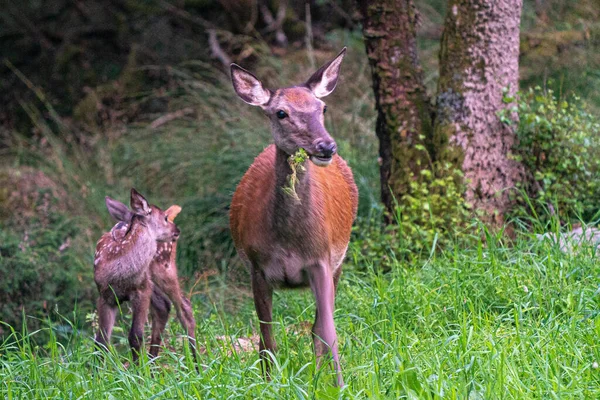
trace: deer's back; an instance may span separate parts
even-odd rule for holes
[[[121,234],[118,223],[111,232],[105,232],[97,243],[94,264],[94,278],[100,292],[111,298],[117,297],[121,301],[128,300],[127,296],[131,291],[144,287],[149,278],[149,265],[156,251],[156,240],[142,240]]]
[[[282,221],[289,224],[289,232],[277,232],[276,225],[278,216],[275,211],[275,145],[270,145],[257,157],[240,182],[233,196],[230,215],[230,226],[234,242],[241,257],[247,262],[266,257],[271,253],[297,249],[308,259],[318,259],[329,255],[336,267],[341,263],[349,242],[352,224],[355,218],[358,204],[358,192],[350,169],[342,158],[335,154],[331,164],[324,168],[311,165],[310,209],[303,209],[308,206],[306,200],[296,206],[299,217],[297,221]]]

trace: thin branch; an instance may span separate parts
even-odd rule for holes
[[[188,21],[194,23],[203,27],[208,30],[209,29],[216,29],[217,27],[210,22],[198,16],[193,15],[186,11],[171,4],[164,0],[159,0],[159,4],[163,9],[172,14]]]
[[[218,59],[220,61],[227,71],[229,71],[229,67],[232,62],[231,58],[224,52],[219,43],[215,29],[208,29],[207,32],[209,36],[208,40],[210,49],[212,54],[214,58]]]
[[[306,2],[305,6],[306,20],[306,39],[305,37],[307,51],[310,64],[312,70],[314,70],[316,65],[313,46],[313,38],[312,27],[310,7],[310,3]]]
[[[337,13],[343,18],[344,18],[351,28],[354,28],[356,25],[351,16],[337,4],[335,0],[329,0],[329,4],[332,6],[333,10]]]
[[[187,107],[180,110],[166,114],[158,118],[152,122],[150,126],[152,129],[156,129],[161,126],[173,120],[184,117],[185,116],[194,113],[194,109],[190,107]]]
[[[264,21],[267,25],[262,31],[266,33],[271,32],[275,32],[275,37],[276,43],[282,47],[287,47],[288,41],[287,37],[282,29],[285,19],[287,11],[287,1],[281,0],[277,12],[277,16],[273,18],[273,15],[269,9],[266,3],[262,2],[260,8]]]

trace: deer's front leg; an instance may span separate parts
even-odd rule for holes
[[[266,281],[263,273],[253,265],[251,272],[253,296],[257,313],[259,319],[261,335],[259,348],[263,371],[268,380],[270,377],[270,356],[265,351],[273,353],[276,351],[276,344],[273,338],[272,331],[272,299],[273,289],[270,284]]]
[[[309,269],[309,273],[310,285],[316,300],[316,311],[315,322],[313,326],[313,337],[315,350],[315,354],[317,359],[317,367],[320,368],[323,356],[331,351],[332,356],[337,377],[337,383],[339,387],[344,386],[339,359],[337,337],[333,317],[334,309],[335,287],[331,269],[326,263],[318,263]]]
[[[144,327],[146,322],[152,295],[152,284],[149,280],[131,295],[131,302],[133,313],[132,326],[128,337],[130,345],[132,349],[132,358],[134,362],[138,361],[140,350],[143,344]]]
[[[162,341],[162,336],[168,320],[171,307],[171,303],[163,293],[162,293],[155,287],[152,292],[151,301],[152,329],[149,355],[154,358],[158,355]]]

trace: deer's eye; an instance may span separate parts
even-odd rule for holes
[[[280,110],[276,112],[276,116],[280,119],[283,119],[287,117],[288,116],[286,112],[282,110]]]
[[[168,222],[168,216],[165,216],[165,220],[164,218],[165,222]]]
[[[325,114],[327,110],[327,106],[324,106],[323,110],[323,114]]]

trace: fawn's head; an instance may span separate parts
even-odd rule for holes
[[[320,98],[327,96],[335,89],[346,48],[344,48],[335,58],[321,67],[302,85],[274,90],[270,90],[264,87],[261,81],[249,72],[235,64],[231,64],[231,72],[234,89],[240,98],[249,104],[261,107],[270,120],[272,133],[276,146],[288,154],[293,154],[302,147],[309,155],[312,162],[319,166],[326,166],[330,164],[333,156],[338,149],[335,142],[324,127],[324,114],[326,110],[326,105]]]
[[[149,205],[146,199],[132,187],[131,192],[131,201],[130,199],[131,210],[124,204],[107,196],[105,200],[107,208],[111,216],[119,221],[127,222],[131,224],[133,218],[138,219],[141,224],[147,227],[150,234],[154,236],[157,241],[162,242],[170,242],[175,241],[179,237],[180,231],[173,222],[174,219],[182,209],[175,204],[164,211],[153,205]]]

